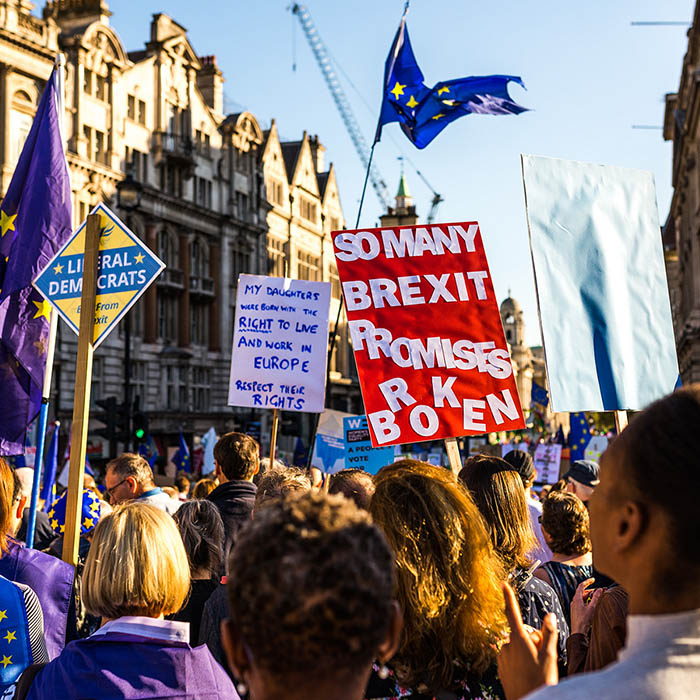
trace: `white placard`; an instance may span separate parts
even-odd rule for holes
[[[545,484],[553,484],[558,481],[561,458],[562,446],[559,444],[539,444],[536,448],[534,456],[534,465],[536,472],[535,482]]]
[[[331,283],[303,281],[293,279],[242,274],[239,278],[238,285],[228,405],[308,412],[322,412],[324,407]]]
[[[584,459],[595,462],[599,462],[602,453],[606,451],[609,442],[606,436],[598,435],[592,437],[587,446],[584,452]]]

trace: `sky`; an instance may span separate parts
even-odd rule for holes
[[[584,5],[570,0],[493,0],[487,3],[470,0],[412,0],[407,20],[413,48],[427,84],[472,75],[507,74],[522,77],[528,91],[511,85],[512,98],[533,110],[518,116],[469,115],[448,126],[424,151],[416,150],[394,123],[385,128],[374,159],[393,196],[398,183],[403,155],[406,176],[420,216],[427,217],[432,193],[415,173],[417,168],[444,199],[435,221],[479,221],[499,302],[510,292],[523,307],[528,343],[541,343],[525,213],[519,154],[525,153],[644,169],[654,173],[661,224],[666,220],[671,196],[671,145],[663,141],[661,129],[632,129],[632,125],[662,126],[665,93],[677,91],[687,40],[687,26],[632,27],[631,21],[692,21],[694,2],[687,0],[592,0]],[[275,117],[282,139],[298,140],[304,131],[318,135],[336,169],[347,226],[354,227],[365,172],[356,153],[296,17],[289,12],[289,0],[228,1],[212,0],[111,0],[111,22],[127,50],[141,49],[148,39],[151,14],[164,11],[188,29],[190,41],[198,55],[214,54],[225,78],[226,111],[250,110],[265,129]],[[332,57],[356,117],[368,141],[374,133],[380,101],[384,63],[403,9],[404,0],[308,0],[306,5]],[[361,214],[361,226],[374,226],[383,208],[370,188]]]

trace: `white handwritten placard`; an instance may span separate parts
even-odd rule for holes
[[[321,412],[324,408],[331,283],[304,281],[283,278],[241,274],[238,281],[228,405],[307,412]]]

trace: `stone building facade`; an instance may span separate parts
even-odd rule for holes
[[[179,429],[191,438],[214,426],[219,433],[232,429],[265,431],[267,415],[226,406],[237,279],[242,272],[334,281],[336,310],[339,297],[329,231],[345,226],[334,170],[323,168],[323,145],[305,134],[300,142],[280,144],[274,124],[265,132],[252,113],[223,114],[223,77],[214,57],[197,55],[184,28],[164,13],[154,14],[145,48],[127,53],[109,22],[110,12],[104,0],[49,0],[40,18],[32,14],[28,0],[0,1],[0,188],[5,192],[57,51],[66,54],[66,120],[67,158],[71,174],[75,223],[80,222],[95,204],[105,201],[166,264],[166,269],[131,311],[131,390],[149,416],[151,431],[161,449],[176,445]],[[120,325],[94,354],[92,402],[111,396],[124,397],[124,324]],[[55,368],[54,412],[68,425],[71,416],[77,338],[61,323]],[[344,336],[331,368],[331,402],[344,407],[356,404],[355,380],[350,375],[349,347]],[[140,205],[132,214],[117,210],[116,188],[130,170],[143,187]],[[103,445],[92,436],[93,455],[98,456]]]
[[[683,62],[680,83],[677,92],[666,94],[663,138],[673,143],[672,176],[673,193],[670,209],[663,230],[663,241],[672,313],[681,379],[684,384],[700,381],[700,171],[698,161],[700,153],[700,85],[697,80],[700,67],[700,3],[695,8],[693,23],[688,33],[688,46]]]

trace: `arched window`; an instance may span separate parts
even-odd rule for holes
[[[192,242],[190,248],[190,277],[204,278],[209,276],[209,262],[208,247],[205,242],[196,237]]]
[[[158,255],[168,267],[179,269],[178,260],[178,255],[177,242],[175,236],[170,232],[166,230],[161,230],[158,235],[157,243]]]

